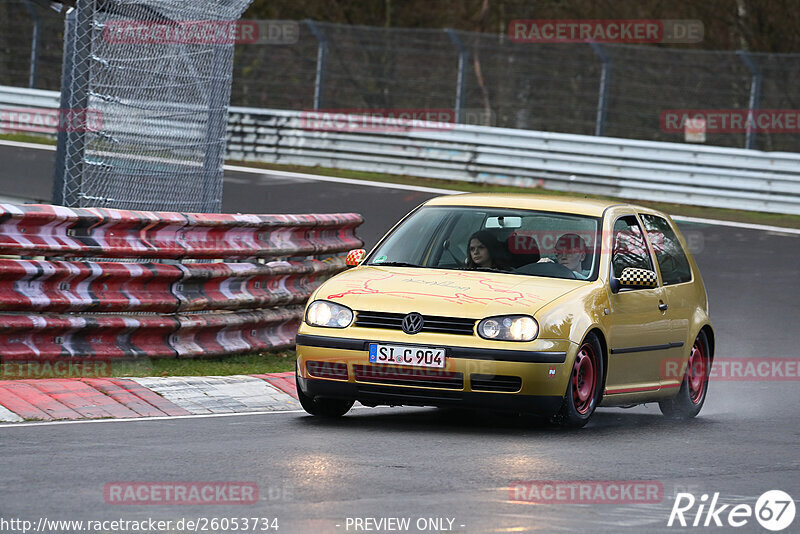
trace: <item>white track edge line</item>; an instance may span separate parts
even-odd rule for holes
[[[455,194],[464,194],[469,192],[464,191],[394,183],[328,176],[277,170],[231,165],[224,165],[225,170],[230,170],[236,172],[241,172],[311,180],[328,182],[341,183],[364,186],[416,191],[450,195]]]
[[[768,225],[761,224],[719,220],[677,215],[670,215],[676,221],[691,222],[711,225],[732,227],[773,232],[795,235],[800,235],[800,229],[791,228]]]
[[[195,414],[175,416],[162,416],[130,418],[85,419],[77,420],[49,421],[34,422],[34,421],[0,424],[0,428],[62,425],[69,424],[104,423],[117,423],[167,420],[199,418],[231,417],[234,416],[259,415],[294,413],[307,413],[303,410],[275,410],[273,411],[241,412],[233,413],[211,414]]]
[[[15,141],[7,140],[0,140],[0,146],[6,146],[22,148],[27,148],[43,150],[54,151],[57,149],[57,145],[50,145],[38,143],[32,143]]]
[[[10,422],[0,424],[0,428],[47,426],[74,424],[103,423],[116,423],[169,420],[182,419],[230,417],[239,416],[267,415],[276,414],[308,414],[305,410],[300,409],[296,410],[280,410],[211,414],[194,414],[175,416],[165,416],[122,418],[88,419],[72,420]],[[362,405],[354,405],[351,410],[360,410],[370,408]]]

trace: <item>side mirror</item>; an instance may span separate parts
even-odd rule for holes
[[[621,288],[620,280],[612,275],[610,278],[609,283],[609,287],[612,293],[613,294],[617,294]]]
[[[619,278],[611,277],[609,284],[612,293],[618,293],[620,289],[625,288],[636,289],[653,288],[657,288],[657,276],[655,272],[650,270],[627,267],[623,270]]]
[[[355,249],[348,252],[345,260],[346,266],[351,267],[358,266],[362,261],[366,253],[365,249]]]

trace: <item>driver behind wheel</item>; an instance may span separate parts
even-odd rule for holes
[[[556,260],[559,264],[572,270],[578,279],[587,279],[589,272],[583,270],[582,263],[585,259],[587,255],[587,248],[582,238],[576,234],[572,233],[561,235],[557,241],[554,248],[554,252]],[[552,259],[544,257],[539,260],[539,263],[553,262]]]

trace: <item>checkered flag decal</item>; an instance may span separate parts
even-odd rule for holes
[[[657,280],[655,272],[643,269],[631,268],[625,268],[621,274],[620,281],[623,285],[641,287],[653,287],[657,286]]]
[[[347,266],[357,266],[362,260],[365,254],[365,249],[356,249],[348,252],[346,258],[345,262]]]

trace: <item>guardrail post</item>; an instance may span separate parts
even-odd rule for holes
[[[307,24],[310,30],[317,40],[318,44],[316,70],[314,96],[313,109],[317,110],[322,107],[325,77],[325,68],[328,45],[327,39],[323,31],[318,27],[314,21],[307,19],[303,22]]]
[[[611,68],[612,58],[606,54],[601,45],[595,42],[589,42],[589,44],[602,63],[602,67],[599,90],[595,130],[595,136],[604,136],[605,123],[607,111],[608,93],[608,89],[610,81]]]
[[[759,108],[762,76],[761,72],[757,65],[753,62],[748,52],[744,50],[737,50],[737,54],[750,71],[751,75],[751,84],[748,105],[748,121],[746,130],[745,145],[746,150],[754,148],[756,132],[753,130],[754,116],[754,112]]]
[[[457,33],[453,29],[445,28],[444,30],[458,51],[458,64],[456,94],[455,107],[454,111],[456,123],[464,123],[464,115],[464,101],[466,90],[466,77],[465,73],[468,56],[468,50],[464,45]]]
[[[30,0],[24,0],[25,6],[33,22],[31,45],[30,67],[28,88],[36,88],[38,71],[38,59],[41,37],[41,19],[36,8],[31,4]]]

